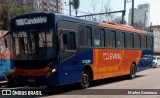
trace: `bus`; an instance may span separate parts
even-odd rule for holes
[[[9,87],[10,85],[11,80],[13,80],[13,77],[12,76],[14,72],[13,69],[13,65],[11,60],[10,47],[5,47],[4,35],[7,34],[8,31],[4,30],[0,30],[0,87],[3,87],[8,85]],[[5,39],[8,40],[9,43],[9,38],[6,37]],[[10,46],[9,44],[8,46]]]
[[[49,86],[56,86],[77,83],[83,88],[88,88],[91,81],[96,80],[113,77],[119,76],[126,75],[130,78],[135,78],[136,72],[139,71],[150,68],[152,66],[153,46],[153,33],[142,31],[130,26],[113,23],[98,22],[90,21],[74,17],[67,16],[55,13],[31,13],[29,14],[21,15],[11,19],[10,33],[12,37],[13,54],[13,58],[14,68],[16,75],[16,81],[20,84],[32,86],[40,86],[44,85]]]

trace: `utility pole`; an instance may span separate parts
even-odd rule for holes
[[[71,17],[71,4],[72,6],[71,0],[69,0],[69,3],[67,5],[65,1],[65,6],[69,6],[69,14]]]
[[[69,0],[69,13],[71,17],[71,0]]]
[[[124,24],[124,20],[126,11],[126,0],[124,0],[124,11],[122,13],[122,24]]]
[[[58,0],[56,0],[56,12],[59,13],[59,9]]]
[[[131,26],[134,26],[134,0],[132,0],[132,13],[131,22]]]
[[[150,22],[150,32],[153,32],[152,27],[152,22]]]
[[[121,11],[115,11],[102,13],[89,14],[85,15],[77,16],[75,17],[85,17],[89,16],[102,15],[115,13],[123,13],[123,10],[119,10]]]

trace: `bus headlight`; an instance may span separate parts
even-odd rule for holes
[[[47,72],[46,77],[49,77],[51,74],[56,72],[58,70],[56,68],[52,68],[51,70]]]
[[[53,73],[56,72],[56,68],[54,68],[50,71]]]

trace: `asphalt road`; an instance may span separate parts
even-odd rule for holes
[[[96,97],[101,98],[160,98],[160,72],[160,68],[153,68],[144,71],[138,72],[135,79],[128,79],[125,77],[119,77],[106,79],[92,82],[89,88],[85,89],[80,89],[79,90],[78,85],[70,85],[57,87],[47,88],[41,88],[43,96],[33,96],[36,97],[57,98],[98,98]],[[24,87],[23,89],[32,90],[36,90],[38,89]],[[18,88],[16,88],[14,89],[20,89]],[[158,93],[159,95],[157,95]],[[11,97],[13,98],[13,96]],[[27,97],[26,95],[25,97]],[[15,98],[17,98],[16,96]],[[23,88],[20,88],[21,89]],[[136,94],[138,95],[135,95]]]

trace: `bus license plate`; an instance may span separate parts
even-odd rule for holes
[[[34,79],[29,78],[29,79],[26,80],[29,82],[35,82],[35,79]]]

